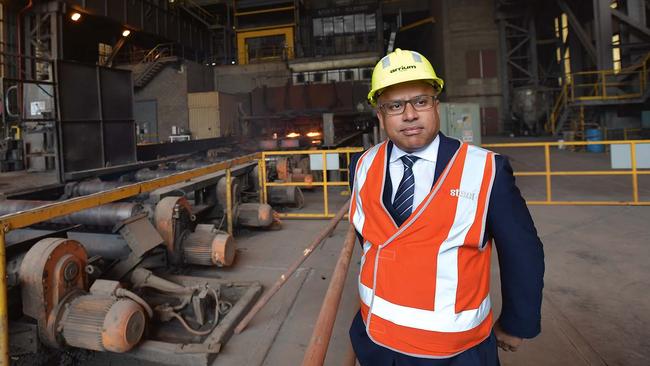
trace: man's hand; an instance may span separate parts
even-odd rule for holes
[[[509,334],[504,331],[498,322],[494,324],[493,330],[497,339],[497,343],[498,347],[507,352],[512,352],[516,351],[523,341],[523,339]]]

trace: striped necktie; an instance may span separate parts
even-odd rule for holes
[[[399,227],[411,215],[415,190],[415,181],[412,169],[413,165],[419,158],[412,155],[407,155],[400,157],[404,165],[404,172],[393,201],[393,208],[396,215],[397,213],[396,222]]]

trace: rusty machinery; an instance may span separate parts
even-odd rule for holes
[[[164,342],[165,325],[175,320],[184,328],[187,334],[183,344],[199,336],[204,337],[209,342],[188,342],[200,345],[198,353],[209,354],[218,352],[222,342],[226,340],[226,332],[221,330],[215,333],[218,325],[231,315],[234,301],[246,297],[249,304],[261,289],[257,284],[250,284],[238,299],[222,296],[222,284],[199,278],[191,278],[191,284],[184,284],[165,279],[142,267],[136,267],[119,280],[96,279],[91,285],[85,269],[89,264],[88,257],[83,245],[74,240],[59,238],[45,238],[36,243],[22,258],[18,267],[18,279],[23,316],[35,321],[39,342],[53,348],[63,349],[72,347],[95,351],[128,352],[132,356],[151,359],[151,348],[160,347],[160,343],[168,343],[173,351],[174,341]],[[240,304],[234,316],[238,318],[246,307]],[[183,339],[183,333],[176,331],[175,340]],[[154,360],[165,362],[165,357],[160,355]],[[178,358],[166,359],[176,364]],[[229,284],[228,288],[237,287],[242,285]]]
[[[22,334],[11,333],[13,353],[18,355],[37,351],[37,345],[43,344],[56,349],[71,347],[97,351],[125,352],[133,356],[165,363],[181,363],[206,364],[231,334],[228,327],[232,327],[262,289],[258,283],[240,283],[195,277],[173,277],[168,270],[190,264],[217,267],[232,265],[235,254],[235,245],[233,237],[219,228],[225,214],[225,186],[222,171],[134,197],[132,202],[117,202],[82,211],[25,229],[12,231],[7,236],[9,283],[12,329]],[[247,201],[257,180],[251,172],[255,166],[249,165],[233,169],[232,192],[236,220],[242,226],[265,227],[274,222],[271,206]],[[119,187],[127,182],[94,180],[68,184],[62,197],[73,197]],[[0,204],[0,215],[31,209],[49,202],[8,199]],[[185,332],[177,332],[177,325],[181,325]],[[181,343],[189,346],[179,350]]]

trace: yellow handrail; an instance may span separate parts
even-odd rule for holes
[[[643,201],[639,199],[638,179],[639,175],[650,175],[650,170],[638,170],[637,164],[636,147],[639,144],[650,144],[650,140],[622,140],[620,141],[583,141],[561,142],[542,142],[520,143],[499,143],[482,145],[482,147],[489,148],[533,148],[535,147],[544,149],[544,163],[545,169],[541,171],[533,171],[515,172],[513,176],[534,176],[545,177],[546,181],[546,199],[542,201],[526,201],[530,205],[602,205],[621,206],[625,205],[640,206],[650,206],[650,201]],[[552,199],[551,177],[556,176],[595,176],[593,175],[612,176],[628,175],[632,177],[632,200],[628,201],[556,201]],[[552,171],[550,159],[550,147],[555,146],[584,146],[586,145],[630,145],[630,159],[631,169],[611,171],[604,170],[588,171]]]
[[[328,187],[338,186],[347,187],[348,183],[347,179],[344,180],[334,181],[327,179],[327,155],[334,154],[344,154],[347,166],[345,168],[349,167],[351,154],[364,151],[362,147],[350,147],[330,150],[307,150],[285,151],[266,151],[262,152],[262,157],[259,161],[262,172],[266,172],[266,159],[273,156],[306,155],[319,155],[323,162],[322,170],[323,180],[319,182],[267,182],[265,173],[260,180],[261,184],[260,195],[264,198],[264,202],[268,204],[268,187],[288,186],[301,186],[306,187],[323,186],[323,211],[320,213],[280,213],[278,217],[290,219],[323,219],[335,217],[329,210],[329,196]]]
[[[555,135],[557,131],[557,122],[563,110],[569,102],[581,101],[608,100],[616,100],[640,98],[646,92],[648,80],[648,67],[650,63],[650,53],[647,53],[639,63],[622,68],[618,70],[605,70],[583,71],[575,72],[568,75],[563,79],[562,89],[554,104],[549,120],[546,125],[546,131]],[[611,89],[608,93],[608,88],[629,86],[635,88],[637,87],[638,82],[638,92],[616,92]],[[619,76],[626,75],[636,76],[633,80],[628,82],[622,81],[608,80],[608,77]],[[589,90],[584,96],[579,91],[576,97],[576,89],[581,90]],[[589,82],[590,78],[595,81]],[[571,88],[570,93],[568,91],[569,87]]]

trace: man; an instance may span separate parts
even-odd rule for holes
[[[351,198],[350,217],[363,246],[359,284],[361,308],[350,329],[351,340],[360,365],[385,366],[499,365],[497,346],[507,351],[516,351],[524,338],[532,338],[540,332],[541,305],[544,267],[542,246],[526,205],[515,183],[511,168],[506,158],[494,153],[447,137],[439,132],[438,96],[444,85],[426,58],[416,52],[397,49],[379,61],[374,70],[368,101],[377,108],[378,121],[390,140],[379,144],[354,159],[350,169]],[[502,312],[494,325],[489,296],[490,262],[493,240],[497,249],[501,274]]]

